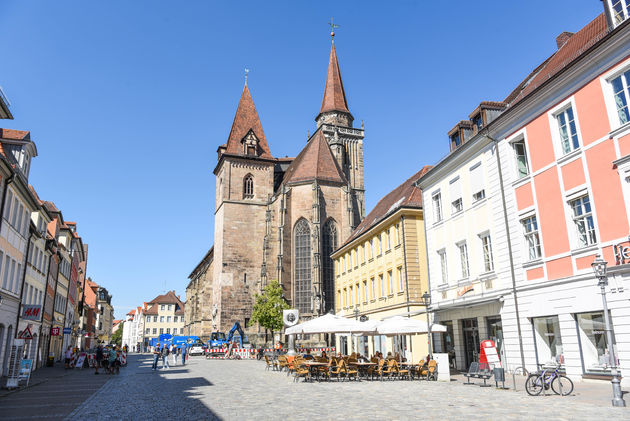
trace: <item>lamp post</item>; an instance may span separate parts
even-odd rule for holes
[[[354,309],[353,313],[355,317],[356,318],[354,319],[358,321],[360,313],[358,306],[357,305]],[[358,345],[359,339],[360,338],[356,337],[356,346],[354,350],[354,351],[358,351],[359,349],[359,343]],[[353,340],[353,347],[355,345]],[[352,338],[352,335],[351,336]]]
[[[422,296],[422,301],[425,307],[427,323],[427,327],[428,331],[427,333],[428,337],[428,341],[429,353],[430,359],[433,359],[432,347],[431,332],[431,327],[429,317],[429,307],[431,303],[431,297],[429,293],[425,291],[425,292]]]
[[[616,363],[616,358],[614,350],[612,330],[609,316],[605,289],[608,285],[607,272],[607,262],[603,260],[599,254],[598,254],[592,265],[593,271],[598,279],[598,286],[600,286],[602,298],[605,324],[606,338],[607,339],[609,362],[611,368],[613,396],[612,405],[616,407],[624,407],[626,406],[622,396]]]

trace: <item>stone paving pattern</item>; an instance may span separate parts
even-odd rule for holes
[[[568,397],[551,396],[529,397],[523,389],[517,391],[464,385],[459,381],[447,383],[416,381],[363,381],[296,383],[284,373],[265,371],[263,362],[251,360],[232,361],[206,360],[201,357],[191,358],[185,368],[179,365],[167,370],[150,371],[151,358],[147,356],[130,356],[128,367],[117,377],[113,377],[101,390],[75,410],[68,419],[160,419],[231,420],[272,419],[363,420],[367,419],[390,420],[445,419],[536,419],[567,420],[600,418],[619,419],[630,419],[630,408],[612,408],[607,397],[602,403],[583,398],[589,389],[589,384],[577,383],[574,394]]]

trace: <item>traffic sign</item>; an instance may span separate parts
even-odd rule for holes
[[[71,334],[72,332],[72,328],[68,327],[64,327],[63,330],[63,334]]]
[[[33,336],[29,326],[28,326],[19,334],[18,339],[31,340],[33,339]]]

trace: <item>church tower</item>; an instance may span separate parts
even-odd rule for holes
[[[365,215],[365,197],[363,155],[363,146],[364,132],[363,127],[354,129],[353,124],[354,118],[350,112],[343,84],[335,46],[334,32],[330,35],[333,37],[324,92],[321,109],[315,120],[318,128],[323,132],[338,163],[348,181],[351,195],[352,228],[356,227]]]
[[[271,153],[255,106],[246,82],[241,96],[227,142],[218,148],[218,162],[214,170],[216,178],[216,198],[214,240],[214,261],[212,273],[212,304],[214,308],[212,322],[213,330],[228,331],[237,320],[243,325],[250,317],[253,304],[252,296],[260,279],[262,260],[261,252],[265,229],[266,208],[269,198],[274,193],[274,168],[276,160]]]

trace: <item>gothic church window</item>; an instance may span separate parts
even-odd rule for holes
[[[334,270],[333,261],[330,256],[337,247],[337,228],[334,220],[330,219],[323,225],[322,242],[323,272],[323,283],[325,306],[324,311],[327,312],[334,308]]]
[[[302,313],[310,313],[311,309],[311,255],[310,230],[307,220],[301,219],[296,225],[294,230],[295,246],[295,307]]]
[[[254,186],[253,177],[250,173],[244,178],[243,187],[243,198],[245,199],[249,199],[254,197]]]

